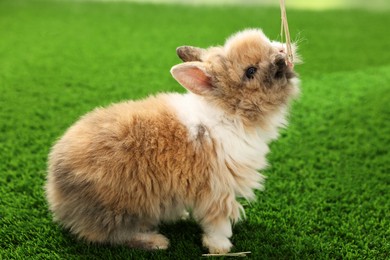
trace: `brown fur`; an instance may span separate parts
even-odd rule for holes
[[[211,84],[215,86],[215,92],[210,95],[211,102],[214,102],[233,115],[238,115],[244,120],[246,125],[252,127],[264,123],[264,117],[279,109],[281,105],[287,104],[293,93],[295,91],[292,84],[288,82],[288,79],[294,77],[294,72],[288,67],[285,64],[284,58],[270,45],[260,41],[258,37],[247,38],[234,42],[226,54],[222,56],[218,50],[213,49],[213,52],[204,61],[207,67],[206,70],[208,74],[213,75],[211,78]],[[250,65],[259,68],[253,80],[245,79],[244,72]],[[274,77],[278,71],[280,77]]]
[[[169,102],[172,97],[167,93],[136,102],[130,101],[94,110],[83,117],[65,133],[63,137],[54,145],[49,156],[46,195],[55,219],[79,237],[91,242],[121,244],[144,249],[164,249],[168,247],[168,240],[156,232],[157,225],[162,221],[179,219],[185,209],[191,208],[195,219],[200,223],[204,231],[203,244],[213,253],[222,253],[230,250],[231,244],[228,239],[231,235],[230,221],[238,221],[242,207],[234,197],[238,195],[253,194],[251,189],[260,187],[257,183],[261,178],[251,166],[229,156],[220,156],[224,146],[212,134],[213,129],[201,123],[196,126],[195,135],[191,135]],[[207,49],[185,46],[176,50],[185,63],[173,67],[172,73],[177,80],[191,91],[202,96],[206,102],[223,110],[233,120],[240,119],[248,132],[259,127],[268,128],[268,118],[285,106],[297,90],[289,80],[295,76],[291,68],[286,66],[283,55],[257,31],[229,41],[224,47],[214,47]],[[245,71],[251,65],[258,69],[253,79],[245,78]]]
[[[200,61],[201,59],[202,54],[203,50],[201,48],[189,46],[181,46],[176,49],[177,54],[181,60],[185,62],[194,61]]]
[[[49,159],[50,164],[47,188],[47,196],[55,218],[80,236],[90,241],[120,243],[125,241],[118,241],[117,231],[140,229],[140,218],[146,227],[152,229],[161,221],[176,217],[172,212],[172,208],[178,207],[178,214],[182,213],[183,203],[191,205],[203,196],[201,187],[208,187],[207,183],[211,159],[214,155],[210,145],[204,144],[196,149],[188,142],[187,132],[162,101],[155,97],[141,102],[129,102],[114,105],[106,109],[98,109],[83,117],[76,125],[69,129],[62,139],[54,146]],[[67,223],[70,218],[75,219]],[[202,139],[201,135],[197,138]]]

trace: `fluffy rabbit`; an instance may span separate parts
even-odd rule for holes
[[[79,237],[91,242],[115,244],[125,244],[131,247],[146,249],[167,249],[169,240],[157,232],[157,227],[161,221],[170,221],[181,218],[187,210],[191,210],[192,216],[201,226],[204,232],[202,241],[211,253],[227,253],[231,248],[232,224],[238,220],[243,212],[242,206],[236,201],[236,197],[243,197],[249,200],[254,199],[254,190],[261,189],[264,178],[258,171],[267,165],[265,157],[269,149],[267,144],[278,136],[277,129],[285,125],[288,105],[298,93],[298,80],[291,66],[286,66],[285,51],[281,43],[270,41],[259,29],[250,29],[239,32],[227,39],[225,45],[206,49],[187,46],[179,47],[176,52],[184,62],[173,67],[170,72],[176,80],[190,92],[184,94],[172,93],[160,94],[138,101],[129,101],[112,105],[106,108],[98,108],[87,114],[74,124],[53,147],[49,156],[46,194],[54,219]]]

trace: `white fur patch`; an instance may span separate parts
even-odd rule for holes
[[[225,179],[214,180],[213,185],[213,192],[224,191],[231,188],[235,196],[239,196],[248,199],[254,199],[253,189],[262,189],[263,176],[256,171],[263,169],[267,166],[265,157],[269,150],[268,145],[269,141],[278,137],[277,129],[287,123],[284,118],[285,113],[285,109],[280,110],[280,112],[269,118],[267,124],[267,129],[259,128],[254,132],[247,132],[241,120],[228,115],[222,110],[208,103],[200,96],[191,93],[183,94],[167,94],[167,101],[175,110],[180,121],[185,125],[189,132],[190,139],[195,142],[199,134],[199,126],[203,126],[207,130],[203,137],[213,139],[218,153],[218,167],[222,173],[218,176]],[[227,183],[230,187],[225,187]]]

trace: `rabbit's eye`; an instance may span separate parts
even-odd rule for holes
[[[255,74],[257,70],[258,69],[254,67],[250,67],[246,70],[245,75],[248,79],[252,79],[254,78],[254,74]]]

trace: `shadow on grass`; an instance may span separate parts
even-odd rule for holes
[[[112,246],[105,244],[92,244],[78,239],[67,230],[60,227],[53,223],[55,231],[52,235],[52,241],[57,244],[52,249],[59,258],[64,259],[151,259],[198,259],[202,253],[207,253],[206,249],[202,248],[201,241],[201,236],[202,232],[199,226],[193,221],[180,221],[172,224],[162,224],[159,229],[161,233],[165,235],[170,241],[170,247],[166,250],[146,251],[130,248],[126,246]],[[48,248],[50,246],[46,244]]]
[[[159,231],[170,239],[170,246],[168,250],[162,251],[145,251],[129,248],[125,246],[115,246],[91,244],[78,240],[75,236],[71,235],[68,230],[58,229],[56,240],[60,242],[57,246],[56,255],[62,258],[73,259],[77,258],[88,259],[199,259],[203,253],[207,253],[207,249],[203,248],[201,241],[202,231],[198,224],[191,220],[189,221],[181,221],[170,224],[162,224]],[[234,245],[231,252],[240,252],[251,251],[250,257],[256,259],[290,259],[299,256],[317,255],[306,243],[304,252],[299,250],[299,238],[293,236],[278,226],[268,227],[262,224],[255,224],[244,221],[234,226],[233,231],[232,242]],[[62,236],[62,240],[57,238]],[[218,257],[219,260],[224,258]]]

